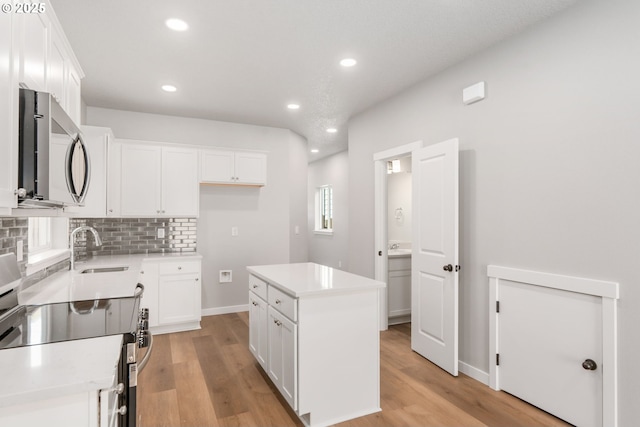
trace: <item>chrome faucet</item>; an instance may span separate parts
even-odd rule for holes
[[[74,240],[75,236],[78,232],[85,231],[89,231],[93,234],[96,246],[101,246],[102,242],[100,237],[98,233],[93,227],[87,226],[82,226],[73,230],[70,235],[70,241],[69,245],[70,249],[70,270],[74,270],[75,266],[75,257]]]

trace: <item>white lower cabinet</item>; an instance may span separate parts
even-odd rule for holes
[[[297,325],[275,309],[271,305],[268,309],[268,374],[285,399],[294,410],[298,409],[297,400]]]
[[[411,255],[399,257],[389,257],[388,266],[388,321],[390,325],[411,322]]]
[[[102,397],[107,398],[107,394],[112,391],[108,389],[66,395],[27,403],[6,408],[0,408],[0,426],[22,426],[26,427],[47,426],[88,427],[108,427],[117,426],[117,418],[114,413],[102,413],[106,408],[103,404]]]
[[[268,335],[267,302],[252,292],[250,292],[250,304],[249,308],[250,326],[249,349],[266,372],[267,370]]]
[[[142,265],[141,281],[145,287],[142,299],[141,306],[149,309],[149,324],[152,334],[158,334],[199,329],[201,317],[201,260],[192,258],[180,260],[145,260]]]

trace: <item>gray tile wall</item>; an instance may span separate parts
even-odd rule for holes
[[[80,226],[86,225],[94,227],[98,232],[102,240],[102,246],[96,246],[92,233],[77,233],[75,240],[77,259],[81,259],[90,256],[181,252],[196,252],[197,219],[193,218],[81,218],[70,219],[70,231]],[[158,229],[164,229],[165,238],[158,238]]]
[[[18,263],[24,277],[26,266],[26,256],[28,249],[28,218],[17,218],[9,217],[7,218],[0,218],[0,256],[9,253],[17,254],[17,241],[22,240],[24,245],[23,249],[25,256],[24,261]]]

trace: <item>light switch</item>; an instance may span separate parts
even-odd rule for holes
[[[236,235],[237,237],[239,233],[238,228],[237,226],[233,226],[231,230],[231,235],[235,237]]]
[[[295,228],[295,234],[298,235],[300,234],[300,230],[299,226],[296,225]]]

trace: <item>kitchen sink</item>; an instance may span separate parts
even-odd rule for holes
[[[130,268],[127,266],[119,266],[115,267],[110,267],[92,268],[86,269],[81,271],[81,274],[108,273],[106,272],[119,272],[128,270]]]

